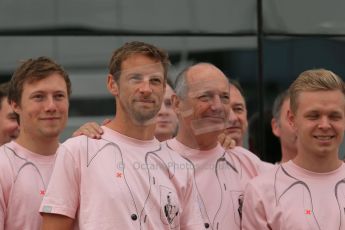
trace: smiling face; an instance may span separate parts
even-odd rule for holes
[[[224,74],[220,70],[213,66],[208,64],[199,64],[189,69],[187,73],[187,78],[188,90],[186,98],[180,98],[180,103],[178,113],[183,120],[184,121],[179,123],[191,131],[196,135],[205,134],[210,134],[217,138],[217,135],[221,133],[224,129],[228,119],[230,98],[229,91],[228,82]]]
[[[230,84],[230,106],[229,123],[227,129],[225,130],[225,134],[230,135],[232,139],[234,139],[236,143],[236,145],[241,146],[243,145],[243,141],[245,133],[247,132],[248,124],[247,115],[247,111],[245,102],[244,98],[240,92],[234,85]]]
[[[295,114],[289,112],[289,119],[297,134],[297,142],[298,154],[306,154],[321,157],[338,157],[338,153],[339,147],[343,139],[345,128],[345,98],[343,94],[340,90],[332,90],[330,91],[304,91],[299,94],[297,100],[297,108]]]
[[[162,64],[142,54],[133,54],[121,63],[121,74],[117,83],[111,82],[118,85],[115,93],[117,97],[117,111],[118,111],[128,117],[134,123],[143,124],[154,118],[160,109],[165,89],[164,69]]]
[[[54,73],[41,80],[30,82],[25,82],[23,86],[23,91],[21,97],[20,104],[13,102],[11,105],[16,113],[19,114],[20,120],[20,126],[21,130],[19,136],[24,135],[29,135],[33,138],[58,138],[59,135],[63,130],[66,124],[68,116],[68,96],[66,83],[64,79],[61,75]]]

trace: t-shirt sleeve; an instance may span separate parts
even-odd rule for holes
[[[7,202],[10,192],[13,179],[13,175],[10,161],[6,154],[4,152],[0,152],[0,230],[3,230],[4,228],[7,210]]]
[[[2,183],[1,182],[2,178],[0,176],[0,228],[1,230],[4,229],[4,223],[6,208],[4,198],[4,192],[2,187]],[[0,173],[2,173],[1,171]]]
[[[258,192],[256,188],[256,184],[255,183],[254,185],[252,180],[251,182],[249,182],[245,189],[244,198],[242,214],[242,229],[245,230],[254,230],[258,229],[263,230],[268,229],[266,230],[272,229],[268,227],[264,204],[259,192]]]
[[[263,161],[259,158],[253,153],[242,147],[235,147],[234,149],[228,150],[226,151],[231,152],[232,152],[237,159],[239,163],[241,170],[241,179],[246,183],[253,178],[264,173],[273,169],[274,165]]]
[[[197,198],[197,193],[196,191],[194,178],[192,175],[192,173],[190,169],[190,174],[187,188],[186,189],[185,196],[183,200],[183,212],[181,216],[181,230],[196,230],[205,229],[203,221],[202,221],[200,209],[198,205]]]
[[[76,215],[78,208],[79,204],[80,184],[80,165],[79,152],[78,150],[74,150],[63,144],[59,147],[55,164],[49,184],[45,195],[41,204],[40,211],[42,213],[60,214],[74,219]]]
[[[4,171],[4,166],[3,162],[1,163],[0,164],[0,228],[1,230],[4,229],[5,219],[6,208],[5,197],[5,186],[6,181],[5,180],[4,175],[6,175]],[[0,158],[0,160],[3,160],[1,157]]]

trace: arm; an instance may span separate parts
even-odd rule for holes
[[[264,230],[269,230],[271,229],[268,224],[264,203],[260,195],[257,191],[255,184],[253,185],[251,181],[246,187],[244,197],[243,207],[242,214],[242,229],[245,230],[253,230],[257,229]]]
[[[5,204],[4,193],[1,182],[0,184],[0,230],[3,230],[4,229],[5,221],[6,206]]]
[[[80,160],[77,148],[80,144],[79,139],[86,139],[86,137],[79,137],[68,140],[58,148],[55,164],[49,183],[47,190],[41,204],[40,211],[44,222],[43,229],[69,229],[67,228],[50,228],[51,225],[64,226],[68,227],[72,222],[75,217],[76,219],[76,214],[79,207],[80,181]],[[73,146],[78,146],[76,147],[69,147],[63,145],[68,141],[73,140]],[[73,154],[69,151],[73,151]]]
[[[9,195],[11,192],[11,186],[14,180],[11,168],[11,166],[10,162],[5,153],[1,151],[0,154],[0,230],[6,229],[5,228],[5,224],[7,212],[8,211],[7,207],[8,203]]]
[[[233,149],[236,145],[236,141],[233,139],[232,139],[230,135],[226,135],[225,133],[221,133],[218,137],[218,142],[221,144],[224,149]]]
[[[73,222],[74,220],[66,216],[54,214],[49,214],[43,213],[42,215],[42,219],[43,221],[41,230],[72,230],[73,228]]]
[[[96,139],[100,139],[102,134],[103,134],[103,131],[99,124],[95,122],[87,122],[78,129],[72,134],[72,137],[80,136],[81,135],[85,135],[89,137],[90,138]],[[110,119],[105,119],[102,123],[101,125],[105,125],[111,121]]]
[[[103,132],[102,128],[95,122],[87,122],[78,129],[72,134],[72,137],[80,136],[81,135],[85,135],[91,138],[98,139],[100,139]]]

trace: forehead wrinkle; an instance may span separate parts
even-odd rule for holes
[[[118,73],[123,74],[139,73],[143,72],[147,72],[149,71],[155,73],[162,73],[162,75],[164,71],[162,66],[161,63],[156,63],[154,64],[143,65],[127,68],[126,68],[118,72]]]

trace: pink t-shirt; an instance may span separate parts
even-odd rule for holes
[[[55,155],[45,156],[33,153],[13,141],[0,147],[0,229],[17,230],[36,230],[40,229],[42,217],[39,214],[39,208],[52,172],[55,160]]]
[[[215,148],[205,151],[190,148],[184,145],[176,139],[166,141],[168,146],[190,161],[194,169],[196,187],[199,195],[199,205],[205,225],[211,227],[210,229],[217,229],[222,230],[229,229],[233,230],[240,229],[241,221],[241,213],[244,185],[251,178],[257,175],[262,162],[258,158],[248,151],[241,147],[237,147],[231,150],[225,150],[218,144]]]
[[[90,139],[85,136],[68,139],[58,150],[58,155],[50,183],[40,209],[40,212],[60,214],[74,219],[80,229],[123,229],[127,230],[132,229],[202,229],[203,225],[198,208],[196,192],[194,188],[192,171],[189,163],[165,145],[160,143],[155,139],[151,141],[143,141],[127,137],[106,127],[102,127],[104,131],[101,140]]]
[[[246,188],[244,199],[243,216],[243,229],[250,230],[258,229],[285,230],[315,230],[326,230],[345,229],[345,165],[343,164],[337,169],[331,172],[325,173],[317,173],[306,170],[289,161],[278,166],[273,170],[252,180]]]

